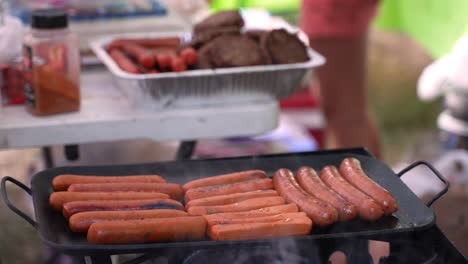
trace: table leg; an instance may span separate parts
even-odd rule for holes
[[[86,264],[85,257],[78,257],[75,256],[71,257],[72,264]]]
[[[151,261],[154,256],[153,256],[149,254],[145,254],[140,256],[124,262],[121,263],[124,264],[139,264],[147,261]]]
[[[372,264],[373,262],[371,255],[369,254],[369,250],[368,246],[369,242],[368,240],[360,239],[352,239],[354,240],[349,240],[347,244],[343,250],[345,253],[347,257],[347,263],[355,263]]]
[[[69,161],[75,161],[79,159],[79,149],[78,145],[65,145],[64,150],[66,159]]]
[[[46,168],[49,169],[54,167],[54,164],[52,154],[51,147],[47,146],[46,147],[42,147],[42,155],[43,155]]]
[[[110,256],[101,256],[97,255],[99,256],[92,256],[88,258],[91,260],[90,263],[95,264],[112,264],[112,260]],[[88,261],[85,262],[88,263]]]
[[[196,146],[197,141],[193,140],[194,141],[183,141],[181,142],[177,151],[176,158],[177,161],[190,159],[193,153]]]
[[[61,255],[59,252],[52,248],[50,248],[51,256],[46,260],[46,264],[54,264],[58,263],[59,260]]]
[[[368,264],[373,263],[372,258],[368,250],[368,240],[360,239],[351,239],[347,240],[343,239],[341,240],[324,240],[320,242],[319,254],[322,263],[330,263],[329,260],[330,256],[336,251],[342,251],[346,256],[346,263],[351,263]]]

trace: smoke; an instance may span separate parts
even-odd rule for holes
[[[185,259],[184,264],[201,264],[212,263],[235,264],[246,264],[250,263],[261,264],[289,264],[324,263],[321,262],[318,248],[314,242],[298,240],[295,238],[278,238],[270,243],[250,243],[238,245],[216,250],[212,249],[200,250]]]

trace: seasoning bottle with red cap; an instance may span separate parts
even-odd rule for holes
[[[23,50],[26,69],[24,75],[26,80],[24,86],[26,105],[27,109],[34,115],[48,115],[69,112],[78,111],[80,107],[80,93],[79,89],[80,67],[79,47],[77,36],[68,30],[68,16],[64,11],[55,9],[45,9],[32,12],[31,23],[31,28],[25,37]]]

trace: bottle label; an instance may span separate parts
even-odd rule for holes
[[[80,97],[78,85],[79,71],[79,59],[78,54],[69,54],[69,47],[66,43],[51,41],[44,41],[32,44],[26,43],[24,50],[25,66],[29,69],[27,77],[28,81],[24,88],[28,108],[36,115],[46,115],[66,112],[77,111],[79,108]],[[78,60],[76,64],[69,64],[69,57]],[[77,76],[71,75],[78,69]],[[70,47],[75,47],[71,44]]]
[[[36,103],[36,99],[33,84],[33,74],[32,76],[33,60],[32,50],[31,46],[25,45],[23,47],[23,55],[24,70],[23,74],[24,82],[24,87],[25,101],[26,105],[32,108],[35,108]]]

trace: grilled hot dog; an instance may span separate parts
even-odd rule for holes
[[[292,219],[289,218],[274,222],[258,223],[225,224],[212,226],[208,228],[208,233],[209,237],[215,240],[233,240],[256,239],[287,236],[297,236],[306,235],[310,233],[312,229],[312,220],[306,216]]]
[[[74,232],[87,232],[91,224],[99,222],[109,221],[132,220],[139,220],[157,218],[170,218],[174,217],[189,216],[186,212],[180,210],[166,209],[160,209],[156,210],[143,210],[121,211],[92,211],[76,213],[69,218],[69,225],[70,229]]]
[[[189,240],[200,240],[205,238],[206,228],[206,222],[204,218],[199,216],[188,216],[184,217],[151,219],[129,221],[118,221],[93,223],[88,230],[87,238],[90,243],[97,244],[124,244],[135,243],[158,242],[180,241]]]
[[[159,68],[162,71],[166,71],[170,70],[172,62],[172,57],[166,54],[157,54],[156,57]]]
[[[340,221],[347,221],[353,219],[357,216],[358,212],[356,206],[351,204],[346,201],[334,191],[325,185],[316,172],[313,168],[309,167],[301,167],[296,174],[296,179],[299,184],[306,192],[315,197],[330,204],[338,210],[339,217]]]
[[[155,59],[152,53],[144,47],[134,43],[125,43],[119,48],[131,57],[136,61],[142,66],[148,69],[154,68],[155,64]]]
[[[389,215],[399,210],[396,202],[389,192],[371,179],[366,175],[361,166],[360,161],[354,158],[345,158],[342,162],[339,168],[340,173],[346,180],[361,191],[368,195],[381,205],[383,210],[386,215]]]
[[[223,224],[238,224],[261,223],[265,223],[281,221],[291,221],[291,219],[306,217],[308,216],[303,212],[295,212],[291,213],[285,213],[273,215],[259,217],[239,218],[225,218],[223,219],[219,218],[211,219],[205,218],[209,227],[216,225]]]
[[[187,65],[192,66],[190,65],[195,65],[197,62],[197,53],[195,49],[191,48],[185,48],[180,52],[180,56],[184,61],[186,64]]]
[[[162,209],[166,209],[185,210],[182,204],[174,200],[170,199],[146,199],[144,200],[108,200],[102,201],[98,200],[86,201],[79,201],[71,202],[64,204],[63,209],[63,215],[68,219],[73,215],[80,212],[95,211],[120,211],[139,210]]]
[[[111,42],[108,47],[109,49],[114,48],[119,48],[123,45],[127,43],[131,43],[143,46],[147,48],[167,47],[174,48],[180,45],[182,43],[181,42],[180,38],[174,37],[161,37],[159,38],[146,38],[124,39],[117,39]]]
[[[223,205],[235,203],[254,198],[278,196],[278,193],[274,190],[260,190],[256,191],[241,193],[236,193],[232,194],[215,196],[198,199],[192,200],[185,205],[187,209],[193,206],[204,206]]]
[[[269,207],[248,211],[242,212],[226,213],[222,213],[207,215],[203,215],[207,221],[227,221],[232,219],[245,218],[253,218],[262,217],[280,214],[285,213],[291,213],[298,212],[298,207],[294,204],[287,204],[283,205]]]
[[[171,64],[171,68],[173,72],[181,72],[187,70],[187,66],[185,62],[182,58],[177,58],[179,57],[172,59]]]
[[[49,199],[49,203],[52,208],[57,211],[61,211],[64,204],[69,202],[78,201],[101,200],[124,200],[159,199],[166,199],[170,197],[166,194],[160,193],[153,193],[131,192],[115,192],[111,193],[99,192],[55,192],[50,195]]]
[[[209,186],[226,184],[233,183],[250,180],[268,178],[267,174],[263,171],[259,170],[249,170],[251,171],[246,171],[227,174],[216,176],[209,177],[191,181],[182,186],[185,191],[194,188],[205,187]]]
[[[123,70],[129,73],[137,74],[142,73],[135,63],[126,56],[121,50],[116,49],[112,49],[108,52],[110,56],[118,66]]]
[[[143,175],[121,176],[88,176],[69,174],[63,174],[55,177],[52,182],[53,189],[56,191],[66,191],[71,184],[99,183],[123,183],[121,182],[130,183],[134,183],[138,182],[143,183],[154,183],[167,182],[164,178],[158,175]]]
[[[310,195],[301,188],[295,179],[293,173],[287,169],[279,169],[275,174],[273,179],[275,188],[287,202],[294,203],[311,218],[314,224],[321,226],[327,226],[332,224],[337,221],[338,213],[336,209],[330,205]]]
[[[259,190],[273,189],[273,184],[271,179],[267,178],[251,180],[239,182],[227,184],[218,185],[196,188],[190,189],[186,192],[185,197],[186,203],[194,199],[198,199],[202,198],[227,194],[246,192],[252,191]]]
[[[92,183],[88,184],[73,184],[69,186],[68,191],[77,192],[156,192],[168,194],[172,199],[180,200],[183,196],[183,190],[181,185],[173,183]]]
[[[362,219],[370,221],[374,221],[382,217],[383,213],[382,207],[376,202],[371,198],[354,187],[342,177],[334,166],[328,166],[323,168],[320,174],[320,178],[324,181],[324,183],[340,195],[349,202],[357,206],[359,211],[359,215]]]
[[[238,202],[232,204],[212,206],[193,206],[188,209],[188,213],[191,215],[201,215],[221,213],[234,212],[239,212],[253,210],[261,208],[279,205],[286,204],[283,198],[279,196],[275,197],[267,197],[255,198]]]

